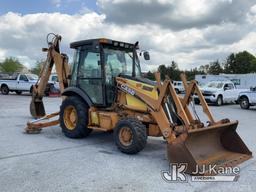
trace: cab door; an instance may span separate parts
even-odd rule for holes
[[[20,75],[18,80],[17,83],[16,90],[30,90],[31,85],[30,84],[28,79],[26,75]]]
[[[115,77],[119,76],[121,74],[129,76],[132,76],[132,66],[133,62],[132,58],[129,54],[124,51],[113,49],[104,49],[104,62],[105,80],[106,100],[106,104],[107,106],[111,106],[114,101],[116,97],[116,92]]]
[[[78,87],[82,89],[89,97],[94,105],[102,105],[104,104],[102,76],[102,71],[100,55],[100,51],[96,49],[94,49],[90,46],[86,46],[80,52],[80,54],[77,81]]]
[[[237,98],[236,99],[236,94],[234,94],[234,85],[231,83],[226,83],[224,86],[224,90],[223,97],[224,95],[223,99],[225,99],[225,102],[229,103],[234,102]]]

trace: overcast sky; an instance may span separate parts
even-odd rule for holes
[[[161,64],[169,64],[172,60],[176,61],[181,69],[189,69],[209,62],[218,59],[223,60],[232,52],[247,50],[254,54],[256,53],[256,0],[216,0],[212,1],[206,0],[97,0],[21,0],[1,0],[0,5],[0,62],[10,55],[16,57],[28,67],[33,66],[37,60],[45,59],[45,53],[41,53],[41,48],[46,46],[45,38],[47,33],[52,32],[63,35],[62,52],[68,53],[72,58],[72,50],[69,49],[69,43],[77,40],[103,37],[130,42],[135,42],[138,40],[142,49],[149,50],[151,55],[151,61],[143,63],[143,71],[154,69]]]

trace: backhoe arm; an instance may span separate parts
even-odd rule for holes
[[[68,59],[66,55],[60,53],[60,47],[59,47],[61,39],[61,36],[50,33],[47,37],[48,48],[42,48],[44,49],[42,50],[47,52],[47,58],[43,65],[41,70],[40,73],[38,82],[33,86],[32,97],[31,103],[30,106],[30,112],[33,117],[37,118],[45,116],[45,111],[43,101],[44,92],[48,83],[48,81],[54,65],[55,63],[56,72],[57,72],[61,93],[68,85],[68,76],[69,72]],[[52,41],[48,41],[50,35],[53,35]]]

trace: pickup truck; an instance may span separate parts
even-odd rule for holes
[[[47,96],[53,95],[58,96],[60,95],[60,89],[59,85],[58,76],[56,73],[52,73],[49,78],[48,84],[46,85],[45,94]]]
[[[256,104],[256,87],[251,88],[249,91],[246,91],[240,92],[238,99],[239,104],[242,109],[249,109],[251,105],[252,106],[255,106]]]
[[[58,78],[58,75],[56,73],[52,73],[49,78],[48,84],[52,84],[56,90],[60,90]]]
[[[16,92],[16,94],[20,95],[23,91],[27,91],[32,92],[32,86],[37,83],[38,77],[39,76],[32,74],[17,74],[15,77],[11,78],[1,79],[0,82],[0,89],[2,94],[4,95],[8,95],[10,91],[11,92]]]
[[[184,92],[185,90],[184,86],[183,85],[182,81],[173,81],[174,88],[177,94],[178,92],[178,94]]]
[[[237,100],[240,92],[245,90],[236,88],[233,82],[229,81],[212,81],[208,83],[200,88],[205,99],[207,103],[213,103],[219,106],[223,105],[225,103],[236,103],[239,101]],[[197,95],[195,95],[194,98],[196,104],[199,104],[199,100]]]

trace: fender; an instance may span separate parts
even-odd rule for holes
[[[250,104],[250,101],[248,95],[244,94],[241,95],[240,94],[237,100],[239,101],[243,98],[247,98]]]
[[[3,86],[7,86],[9,88],[7,84],[3,83],[1,85],[1,89]]]
[[[64,96],[70,96],[77,95],[81,97],[88,105],[90,108],[93,104],[90,98],[89,97],[85,92],[80,89],[76,87],[69,87],[65,89],[62,94]]]

